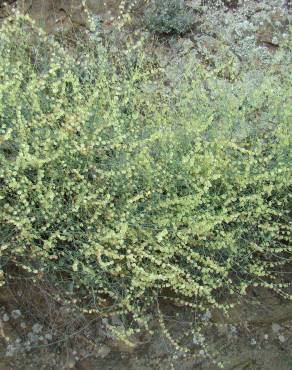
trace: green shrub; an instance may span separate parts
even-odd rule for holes
[[[243,76],[236,85],[227,85],[198,65],[192,65],[172,87],[154,77],[153,67],[142,54],[134,63],[125,55],[117,65],[105,47],[88,45],[87,53],[79,63],[80,55],[71,56],[56,43],[34,29],[27,18],[21,17],[1,28],[0,39],[0,248],[2,269],[11,264],[21,267],[37,278],[48,277],[71,292],[84,311],[104,314],[115,311],[131,314],[139,325],[148,326],[148,313],[160,296],[202,311],[211,306],[226,310],[229,306],[220,299],[221,294],[244,294],[248,287],[259,285],[272,288],[285,297],[285,285],[275,272],[290,259],[289,238],[289,190],[291,186],[291,174],[289,162],[289,130],[291,126],[291,73],[280,62],[252,83],[251,75]],[[126,335],[133,332],[133,325]]]
[[[183,35],[190,31],[194,24],[194,15],[192,11],[180,0],[153,0],[148,7],[145,13],[145,23],[149,30],[155,33],[160,34],[179,35]]]

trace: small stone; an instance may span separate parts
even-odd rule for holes
[[[283,343],[287,340],[286,339],[283,335],[279,335],[279,337],[278,338],[281,343]]]
[[[279,324],[275,323],[273,323],[272,326],[272,331],[277,334],[278,332],[282,330],[282,328]]]
[[[21,325],[21,328],[25,329],[27,326],[25,322],[21,322],[20,327]]]
[[[267,340],[268,340],[269,337],[268,334],[264,334],[264,339]]]
[[[9,320],[10,319],[8,314],[6,312],[3,316],[3,320],[4,322],[8,322]]]
[[[18,310],[13,310],[11,313],[12,318],[16,320],[17,319],[21,316],[21,311],[17,309]]]
[[[255,339],[256,338],[252,338],[250,343],[251,343],[252,346],[255,346],[257,343]]]

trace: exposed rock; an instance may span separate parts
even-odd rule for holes
[[[49,33],[55,33],[61,30],[66,31],[77,26],[82,26],[89,27],[89,20],[81,0],[53,0],[49,1],[29,0],[18,0],[18,9],[23,13],[28,14],[41,26]]]
[[[283,335],[279,335],[279,337],[278,338],[281,343],[283,343],[287,340],[286,339]]]
[[[49,33],[56,33],[60,31],[65,32],[73,28],[82,27],[91,28],[91,21],[90,19],[91,15],[101,15],[104,19],[108,19],[111,15],[118,15],[120,0],[112,0],[105,2],[102,0],[88,0],[84,1],[80,0],[52,0],[48,1],[30,0],[17,0],[17,9],[24,14],[28,14],[41,26]]]
[[[259,42],[278,46],[282,40],[286,29],[289,23],[288,14],[282,9],[278,8],[269,14],[266,20],[261,21],[258,27],[257,34],[257,38]]]
[[[273,323],[272,326],[272,331],[277,334],[278,333],[283,329],[279,324],[275,323]]]
[[[121,0],[109,0],[105,1],[101,0],[87,0],[86,4],[87,4],[88,9],[92,12],[96,14],[104,14],[105,16],[110,14],[115,16],[118,12],[119,6],[121,2]]]

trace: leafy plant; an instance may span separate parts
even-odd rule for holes
[[[284,51],[273,66],[251,83],[251,75],[243,75],[234,85],[220,80],[201,66],[190,62],[172,86],[141,51],[137,59],[126,53],[115,59],[104,45],[88,42],[85,54],[70,54],[36,28],[27,17],[19,16],[4,23],[0,36],[0,237],[1,268],[5,272],[10,264],[24,269],[36,279],[50,278],[56,286],[68,287],[81,310],[106,315],[114,311],[131,316],[135,323],[121,333],[119,328],[111,329],[125,340],[142,327],[149,328],[149,313],[163,297],[201,312],[212,306],[228,312],[229,305],[220,299],[221,295],[244,295],[248,287],[258,285],[273,289],[284,297],[291,298],[285,290],[288,284],[279,279],[280,266],[291,260],[289,214],[289,191],[291,187],[291,167],[289,161],[291,117],[291,73],[284,66],[292,56]],[[160,317],[161,328],[167,331]],[[177,350],[182,347],[174,341]]]
[[[145,13],[145,21],[147,26],[149,30],[155,33],[161,34],[176,35],[183,35],[190,31],[194,24],[194,15],[192,11],[180,0],[153,0],[150,4]]]

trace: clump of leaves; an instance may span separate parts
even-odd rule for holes
[[[185,5],[183,1],[179,0],[154,0],[149,6],[145,13],[145,22],[149,30],[153,32],[158,34],[173,35],[183,35],[190,31],[194,24],[195,19],[192,10]]]
[[[142,327],[149,328],[149,314],[161,296],[201,312],[210,306],[226,311],[230,306],[220,298],[219,292],[235,296],[245,294],[248,287],[258,285],[270,288],[287,298],[286,285],[279,278],[280,267],[291,259],[289,194],[291,189],[290,143],[292,86],[290,69],[291,53],[279,55],[277,63],[254,81],[248,76],[243,76],[236,85],[224,85],[215,75],[195,63],[180,74],[173,73],[179,80],[167,87],[162,71],[157,72],[143,53],[133,62],[126,52],[115,60],[103,44],[88,44],[82,58],[66,51],[57,43],[34,28],[26,16],[5,24],[0,35],[0,271],[8,264],[17,265],[33,276],[50,278],[57,284],[75,294],[79,307],[85,312],[105,314],[116,310],[132,317],[136,324],[121,332],[121,328],[111,328],[119,338],[127,338]],[[0,278],[4,283],[6,275],[0,272]]]

